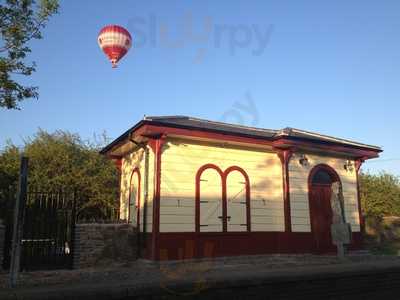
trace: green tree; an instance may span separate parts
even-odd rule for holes
[[[30,76],[35,70],[36,64],[33,62],[29,64],[25,61],[27,54],[31,52],[28,42],[33,39],[42,39],[41,31],[47,23],[50,16],[57,12],[59,6],[57,0],[42,0],[37,3],[33,0],[6,0],[4,4],[0,4],[0,32],[2,40],[0,46],[0,107],[4,107],[8,109],[19,109],[18,103],[29,98],[38,98],[38,88],[34,86],[23,86],[14,79],[18,76]]]
[[[57,192],[61,190],[68,192],[76,190],[81,200],[78,204],[79,211],[86,216],[93,214],[105,213],[117,207],[118,185],[118,172],[113,162],[98,153],[99,149],[108,141],[104,134],[101,142],[93,142],[83,141],[78,135],[59,130],[52,134],[40,129],[37,134],[25,141],[21,149],[9,142],[0,154],[0,189],[8,189],[17,185],[20,156],[22,152],[29,157],[29,174],[28,178],[29,190],[34,191],[52,191]]]
[[[380,217],[394,215],[400,215],[400,181],[398,176],[384,172],[376,175],[365,173],[361,173],[360,178],[360,193],[362,205],[365,215],[376,217]]]
[[[0,190],[5,190],[12,186],[15,189],[16,184],[18,180],[19,164],[19,160],[20,150],[14,145],[9,140],[0,155]]]

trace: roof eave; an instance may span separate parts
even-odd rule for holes
[[[99,153],[103,155],[107,155],[107,153],[120,143],[127,139],[132,132],[133,132],[145,124],[149,122],[145,120],[141,120],[132,127],[125,132],[109,144],[99,151]]]
[[[318,140],[314,138],[310,138],[294,136],[290,134],[280,134],[269,137],[265,136],[255,135],[238,132],[233,132],[225,130],[209,128],[204,128],[181,124],[176,124],[154,120],[149,120],[143,119],[106,146],[100,151],[100,154],[111,156],[110,152],[117,146],[125,141],[136,131],[144,125],[149,124],[154,126],[195,130],[206,132],[211,132],[240,137],[250,138],[267,141],[290,140],[294,142],[299,141],[305,141],[317,145],[334,145],[349,149],[358,149],[370,153],[369,158],[378,157],[378,153],[384,151],[379,147],[356,143],[348,144],[341,142],[342,138],[335,141],[333,137],[329,137],[333,140]]]

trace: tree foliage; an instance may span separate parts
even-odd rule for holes
[[[360,191],[361,201],[364,212],[367,216],[379,217],[396,215],[400,215],[400,182],[399,177],[383,171],[382,173],[375,175],[367,173],[361,173],[360,178]]]
[[[41,31],[45,26],[48,21],[50,16],[57,12],[59,6],[57,0],[41,0],[37,3],[33,0],[6,0],[4,4],[0,4],[0,32],[2,40],[0,46],[0,107],[4,107],[10,109],[19,109],[18,103],[26,98],[38,98],[38,88],[33,86],[23,86],[14,79],[17,75],[30,76],[35,70],[35,63],[27,64],[25,61],[27,54],[31,52],[28,42],[33,39],[41,39],[42,35]]]
[[[75,190],[83,201],[79,204],[80,211],[106,211],[117,206],[118,178],[117,170],[113,162],[97,152],[108,141],[104,134],[101,142],[93,142],[83,141],[78,135],[59,130],[52,134],[40,129],[37,134],[25,141],[23,147],[19,148],[9,141],[0,154],[0,190],[17,186],[20,158],[21,153],[29,157],[29,173],[28,177],[29,191],[60,191],[71,192]]]

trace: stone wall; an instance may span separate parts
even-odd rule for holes
[[[135,260],[137,257],[137,236],[136,229],[132,226],[128,224],[102,224],[97,223],[93,224],[76,224],[73,257],[73,268],[75,269],[98,266],[105,266],[117,262],[127,262]]]
[[[0,269],[2,269],[4,248],[5,234],[5,227],[2,222],[2,220],[0,220]]]

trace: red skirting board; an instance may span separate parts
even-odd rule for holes
[[[154,256],[159,260],[175,260],[197,258],[249,255],[276,254],[303,254],[307,253],[320,254],[335,254],[336,250],[334,246],[322,252],[317,250],[315,244],[312,233],[305,233],[297,232],[293,233],[277,232],[244,232],[242,233],[159,233],[159,254]],[[352,237],[353,241],[349,248],[351,250],[357,250],[361,249],[362,243],[361,233],[355,232]]]

